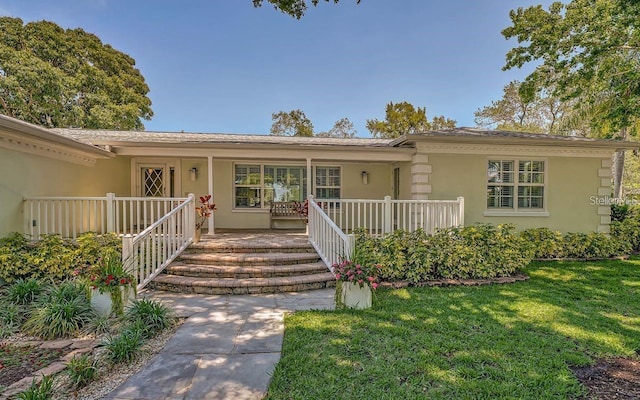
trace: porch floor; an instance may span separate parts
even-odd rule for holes
[[[201,241],[214,242],[222,247],[248,246],[255,247],[275,246],[276,247],[299,247],[304,245],[308,245],[308,236],[305,231],[299,230],[268,230],[270,229],[256,230],[228,229],[217,229],[214,234],[203,233],[201,237]]]

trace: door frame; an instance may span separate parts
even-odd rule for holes
[[[182,193],[181,178],[181,164],[180,159],[171,158],[145,157],[133,157],[131,160],[131,197],[142,197],[141,178],[141,169],[144,167],[149,167],[156,168],[161,167],[165,169],[166,178],[165,183],[165,197],[170,197],[168,190],[170,183],[170,175],[169,171],[172,167],[174,171],[174,198],[177,194]]]

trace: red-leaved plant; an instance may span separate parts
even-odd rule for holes
[[[217,210],[215,202],[213,203],[210,202],[212,197],[213,196],[209,194],[204,196],[200,196],[199,199],[200,204],[196,206],[196,212],[198,216],[196,223],[196,229],[201,229],[204,224],[207,220],[212,214],[212,212]]]

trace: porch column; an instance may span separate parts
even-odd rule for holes
[[[428,150],[422,144],[418,143],[416,151],[412,158],[411,173],[412,178],[411,187],[411,191],[412,199],[417,200],[426,200],[433,189],[429,183],[429,176],[431,172],[431,166],[429,163],[429,158],[427,152]]]
[[[307,158],[306,161],[306,166],[307,186],[307,197],[312,194],[312,169],[311,158]]]
[[[208,162],[208,174],[207,172],[208,178],[208,193],[212,195],[213,200],[211,201],[215,202],[214,192],[213,179],[213,155],[207,156]],[[211,213],[208,219],[208,234],[214,234],[214,213]]]

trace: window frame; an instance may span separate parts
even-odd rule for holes
[[[548,202],[549,178],[548,180],[549,163],[547,158],[519,156],[517,157],[502,156],[492,156],[486,158],[484,171],[485,181],[485,207],[484,216],[525,216],[548,217],[549,215],[547,208]],[[513,207],[489,207],[488,203],[489,195],[489,186],[496,186],[490,182],[487,175],[490,161],[509,162],[513,162],[513,182],[498,185],[513,187]],[[519,207],[519,189],[523,187],[543,187],[543,192],[542,197],[543,207],[539,208],[523,207]],[[542,162],[544,170],[542,173],[543,183],[526,182],[520,183],[520,163],[529,161],[534,162]],[[527,173],[527,171],[522,172]]]
[[[329,200],[340,199],[342,196],[342,181],[343,183],[342,167],[338,165],[317,165],[313,167],[313,186],[312,190],[314,194],[315,199],[320,200]],[[318,169],[324,169],[328,171],[326,176],[328,181],[329,175],[329,169],[337,169],[338,173],[339,185],[317,185],[318,173]],[[320,197],[318,194],[318,189],[324,189],[333,190],[338,189],[339,197]]]

